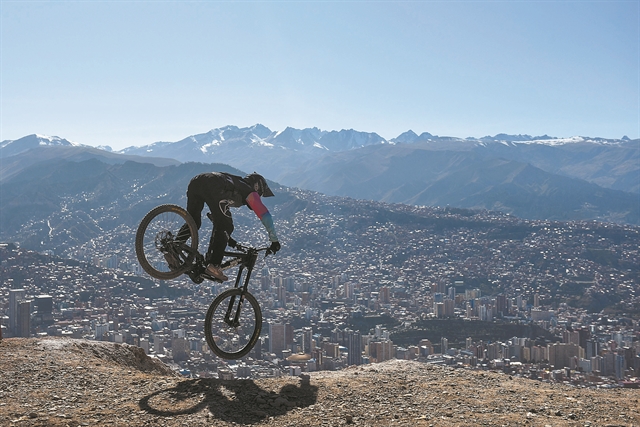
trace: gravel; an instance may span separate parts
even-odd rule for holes
[[[15,339],[0,340],[0,426],[221,426],[471,426],[640,426],[640,392],[630,389],[586,389],[513,377],[500,373],[461,368],[457,369],[408,361],[395,360],[332,372],[322,371],[300,376],[249,380],[184,379],[157,360],[147,357],[141,349],[123,344],[64,339]]]

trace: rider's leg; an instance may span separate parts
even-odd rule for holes
[[[208,252],[210,255],[210,262],[215,265],[219,265],[221,262],[223,257],[223,253],[226,248],[229,238],[234,229],[232,217],[226,202],[224,201],[219,201],[218,206],[212,207],[213,230]]]
[[[193,181],[189,185],[187,192],[187,211],[194,220],[197,228],[199,230],[201,226],[201,213],[204,207],[205,200],[199,195],[197,189],[192,188],[193,186]],[[185,223],[178,232],[176,240],[183,243],[189,239],[190,233],[188,225]]]
[[[215,277],[224,280],[228,280],[219,268],[223,258],[223,253],[226,248],[229,238],[234,228],[231,213],[227,202],[223,200],[219,200],[216,204],[212,203],[208,204],[211,209],[213,225],[213,231],[207,255],[207,259],[209,263],[206,270]]]

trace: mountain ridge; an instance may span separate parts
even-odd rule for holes
[[[288,127],[278,133],[259,124],[245,128],[228,126],[188,137],[176,142],[159,142],[143,147],[133,147],[108,154],[140,162],[149,161],[159,165],[170,161],[226,164],[247,172],[258,171],[269,179],[290,187],[305,188],[327,194],[392,202],[493,210],[497,209],[526,218],[567,220],[574,219],[591,219],[636,224],[640,203],[640,140],[591,138],[585,137],[560,138],[499,134],[493,137],[471,138],[441,137],[425,132],[419,135],[412,131],[408,131],[388,141],[376,134],[352,130],[324,131],[317,128],[297,129]],[[38,151],[81,150],[78,146],[39,147],[10,156],[13,144],[5,141],[0,148],[0,181],[26,165],[34,164]],[[105,158],[106,150],[89,154],[85,151],[84,158],[91,156],[112,163],[120,160]],[[515,182],[508,177],[517,170],[525,170]],[[523,169],[523,163],[541,170]],[[367,183],[375,184],[375,191],[371,191]],[[567,194],[566,198],[552,195]],[[79,154],[72,159],[83,159]]]

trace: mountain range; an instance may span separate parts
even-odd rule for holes
[[[289,127],[277,133],[259,124],[246,128],[228,126],[188,137],[176,142],[158,142],[140,147],[129,147],[116,152],[107,147],[101,149],[75,144],[62,138],[31,135],[17,140],[0,142],[0,183],[26,167],[59,159],[78,162],[92,157],[113,165],[129,160],[152,163],[158,166],[189,162],[226,164],[246,172],[258,171],[270,179],[287,186],[314,190],[325,194],[395,203],[497,210],[525,218],[559,220],[591,219],[634,224],[640,224],[640,140],[579,137],[566,138],[501,134],[476,138],[441,137],[427,132],[418,134],[410,130],[388,141],[377,134],[352,130],[324,131],[317,128],[297,129]]]

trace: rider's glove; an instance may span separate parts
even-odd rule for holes
[[[227,243],[228,246],[234,248],[238,247],[237,246],[237,240],[236,242],[233,238],[229,237]]]
[[[276,242],[272,242],[268,250],[267,251],[267,255],[270,254],[274,254],[278,252],[280,250],[281,246],[279,242],[277,240]]]

